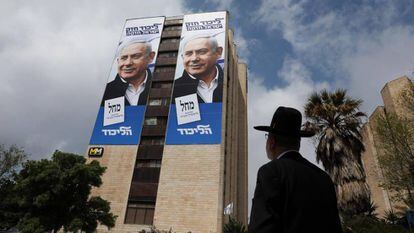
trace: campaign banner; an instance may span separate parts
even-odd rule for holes
[[[166,138],[166,144],[174,145],[187,144],[221,144],[222,108],[224,73],[224,63],[226,43],[227,12],[213,12],[209,13],[193,14],[184,16],[175,75],[172,98],[168,122]]]
[[[136,145],[139,143],[148,96],[162,32],[164,23],[165,17],[157,17],[153,18],[131,19],[126,21],[111,69],[90,141],[90,145]]]

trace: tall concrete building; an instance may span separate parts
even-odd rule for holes
[[[381,91],[381,94],[384,106],[378,106],[369,117],[369,121],[363,126],[362,130],[363,142],[366,149],[362,156],[363,162],[367,177],[367,181],[371,191],[371,196],[373,201],[377,207],[377,213],[381,216],[383,216],[387,210],[391,210],[395,211],[400,207],[404,206],[404,204],[395,201],[391,198],[393,194],[391,191],[381,187],[381,183],[384,180],[383,171],[378,161],[378,156],[382,153],[381,144],[382,143],[376,131],[377,121],[378,117],[382,116],[386,113],[395,113],[397,116],[412,117],[414,113],[408,110],[401,98],[401,94],[413,86],[411,81],[408,77],[404,76],[386,83],[386,84]]]
[[[247,225],[247,68],[245,64],[239,63],[232,31],[228,29],[228,12],[212,12],[174,17],[162,17],[127,20],[102,102],[88,150],[89,159],[98,161],[108,169],[103,176],[103,186],[93,190],[92,195],[98,195],[111,202],[111,211],[117,216],[116,225],[109,232],[134,232],[154,226],[158,229],[171,229],[178,232],[220,232],[228,218],[223,212],[226,207],[234,218]],[[128,53],[132,42],[137,48],[140,43],[153,45],[145,47],[148,55],[155,54],[148,62],[145,80],[141,85],[144,90],[139,93],[138,105],[133,106],[131,95],[127,94],[132,84],[127,77],[142,55],[137,53]],[[208,60],[215,56],[216,61],[213,66],[214,79],[208,88],[210,95],[203,93],[201,77],[197,72],[208,66]],[[110,89],[119,76],[126,86],[121,95],[117,96],[111,94]],[[188,92],[190,84],[179,84],[187,73],[190,81],[200,79],[195,85],[194,93]],[[108,232],[105,226],[99,226],[98,232]],[[141,102],[142,95],[146,93],[145,101]],[[115,76],[115,81],[109,81]],[[117,111],[117,115],[110,115]]]

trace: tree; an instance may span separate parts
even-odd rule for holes
[[[374,217],[363,215],[354,215],[356,216],[348,217],[344,218],[344,223],[343,225],[344,233],[401,233],[407,233],[410,232],[403,227],[403,226],[395,224],[388,223],[385,221]]]
[[[393,191],[394,192],[390,192],[392,197],[395,201],[401,201],[406,204],[409,208],[414,209],[414,178],[413,174],[414,160],[414,122],[402,116],[398,116],[394,113],[386,112],[384,114],[377,117],[375,130],[381,143],[378,143],[380,149],[378,155],[378,161],[384,177],[382,184],[386,189]]]
[[[93,161],[89,164],[85,164],[86,160],[84,157],[73,154],[55,151],[51,160],[29,161],[24,164],[23,168],[16,177],[12,193],[14,202],[17,206],[16,211],[19,216],[18,221],[15,223],[20,232],[42,232],[51,231],[56,232],[63,227],[64,231],[71,231],[75,232],[79,230],[86,232],[94,232],[97,226],[98,222],[109,227],[114,227],[116,217],[110,212],[110,207],[108,202],[99,197],[89,197],[90,193],[92,187],[99,187],[102,183],[101,176],[104,172],[106,168],[101,167],[97,161]]]
[[[13,145],[7,148],[2,144],[0,144],[0,209],[0,229],[8,229],[14,226],[13,223],[18,220],[18,215],[15,211],[17,207],[15,202],[11,199],[13,198],[12,191],[15,183],[14,180],[16,173],[21,167],[22,162],[26,159],[27,156],[23,149]]]
[[[346,96],[346,90],[339,89],[332,93],[328,92],[324,90],[319,93],[313,93],[309,98],[305,107],[305,114],[308,119],[307,126],[317,132],[317,141],[316,156],[317,162],[321,161],[325,170],[330,176],[336,187],[339,209],[342,214],[351,215],[367,212],[370,208],[370,193],[369,188],[366,182],[366,177],[361,160],[361,153],[365,150],[360,132],[362,123],[361,118],[366,115],[358,110],[363,101]]]

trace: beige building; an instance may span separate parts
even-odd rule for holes
[[[405,116],[412,117],[412,113],[406,108],[405,104],[401,99],[401,94],[406,90],[411,87],[412,82],[408,77],[404,76],[387,83],[380,92],[383,100],[384,106],[378,106],[369,117],[369,121],[364,125],[362,130],[363,142],[366,149],[362,156],[363,162],[367,177],[367,181],[370,187],[372,200],[376,204],[378,216],[384,216],[386,210],[391,210],[395,211],[404,204],[398,203],[392,200],[392,193],[379,185],[383,179],[383,173],[378,161],[378,157],[381,152],[381,142],[376,132],[376,121],[377,117],[382,116],[387,112],[394,113],[400,116]]]
[[[247,225],[247,97],[247,64],[239,63],[231,29],[226,31],[226,40],[224,76],[224,86],[222,103],[223,107],[221,135],[221,144],[164,145],[167,125],[181,33],[184,17],[167,17],[165,21],[147,105],[145,111],[145,119],[155,119],[150,125],[144,121],[139,145],[89,145],[105,149],[102,157],[89,159],[99,161],[101,165],[107,167],[101,187],[93,190],[93,195],[98,195],[111,202],[111,212],[117,216],[116,225],[110,232],[134,232],[154,226],[158,229],[167,230],[171,228],[175,232],[221,232],[228,217],[222,213],[227,205],[233,204],[232,216]],[[99,232],[108,232],[105,226],[99,226]]]

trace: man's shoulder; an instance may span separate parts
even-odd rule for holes
[[[196,81],[198,84],[198,80],[194,79],[193,79],[184,71],[183,75],[176,79],[175,82],[177,84],[191,83],[195,83]]]
[[[299,152],[292,152],[285,155],[279,159],[275,159],[265,164],[260,168],[264,173],[268,173],[273,171],[277,171],[283,173],[287,173],[295,171],[299,171],[302,173],[312,173],[325,178],[331,180],[328,174],[323,170],[303,157]]]

